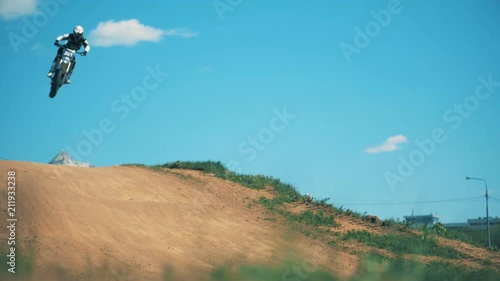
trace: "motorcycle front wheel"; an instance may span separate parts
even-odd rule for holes
[[[50,98],[54,98],[62,85],[63,77],[66,74],[61,69],[57,69],[52,78],[51,87],[49,95]]]

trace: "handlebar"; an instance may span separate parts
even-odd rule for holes
[[[82,55],[83,57],[84,52],[81,52],[77,51],[74,53]],[[63,44],[58,44],[57,47],[65,47],[65,45]]]

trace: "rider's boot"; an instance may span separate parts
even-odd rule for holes
[[[52,76],[54,72],[55,66],[55,62],[53,62],[49,71],[47,75],[49,77],[47,78],[52,78]]]
[[[77,61],[73,60],[73,63],[67,75],[67,80],[66,78],[65,84],[71,84],[70,77],[71,79],[72,74],[76,64],[76,62]]]
[[[73,71],[71,69],[67,75],[67,78],[65,82],[63,83],[66,84],[71,84],[71,83],[70,79]]]

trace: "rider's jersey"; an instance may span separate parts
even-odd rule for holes
[[[67,42],[66,44],[67,48],[77,51],[81,48],[82,44],[85,48],[85,51],[89,53],[90,47],[87,40],[84,36],[82,36],[78,39],[72,34],[65,34],[58,37],[57,37],[56,41],[58,42],[62,40],[66,40]]]

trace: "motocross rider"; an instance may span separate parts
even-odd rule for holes
[[[87,39],[83,36],[84,30],[82,26],[79,25],[74,27],[73,33],[69,34],[65,34],[60,36],[56,38],[54,45],[59,47],[57,54],[53,61],[49,72],[47,76],[51,78],[55,70],[56,62],[61,59],[62,53],[65,47],[75,51],[78,51],[83,45],[85,48],[84,52],[82,52],[82,56],[86,56],[90,49]],[[73,62],[69,71],[67,81],[65,81],[65,84],[71,84],[70,78],[73,72],[74,68],[76,64],[76,61],[73,57]],[[61,47],[59,42],[63,40],[67,40],[66,44]]]

